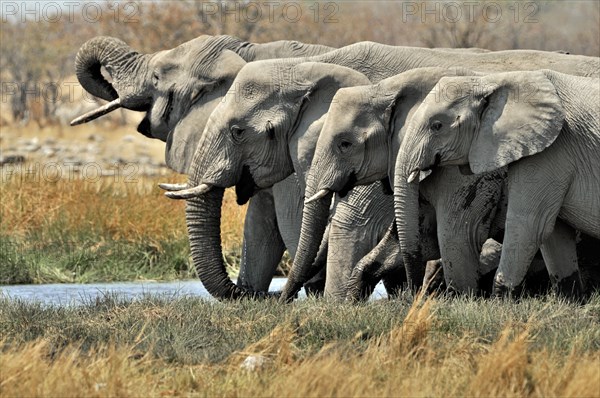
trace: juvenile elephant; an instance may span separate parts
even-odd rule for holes
[[[331,191],[336,192],[349,189],[354,185],[368,184],[382,179],[393,178],[393,170],[400,145],[406,132],[407,122],[420,104],[441,77],[471,75],[475,73],[465,69],[434,68],[414,69],[381,81],[374,85],[353,87],[340,89],[334,97],[321,132],[309,176],[318,191]],[[479,279],[496,266],[484,260],[480,263],[480,254],[484,241],[499,234],[498,222],[494,222],[500,201],[505,172],[492,172],[482,176],[463,176],[455,169],[445,169],[422,185],[420,191],[419,217],[422,254],[422,260],[434,260],[441,256],[445,264],[444,273],[447,285],[459,291],[477,291]],[[352,285],[349,290],[351,298],[355,298],[364,282],[381,272],[376,266],[387,268],[398,266],[400,250],[394,225],[390,232],[392,237],[383,240],[373,256],[380,257],[378,253],[386,253],[384,258],[372,259],[359,263],[353,272]],[[414,279],[423,280],[423,275],[409,275]]]
[[[166,142],[165,160],[168,166],[175,171],[186,174],[202,130],[210,114],[226,93],[238,72],[247,62],[264,59],[314,56],[333,49],[326,46],[299,43],[295,41],[279,41],[263,44],[249,43],[231,36],[210,36],[204,35],[171,49],[151,54],[140,54],[119,39],[110,37],[96,37],[83,44],[76,57],[76,73],[81,84],[90,93],[111,102],[74,120],[73,125],[87,122],[121,107],[147,112],[137,130],[146,136]],[[302,199],[296,179],[293,175],[270,190],[263,190],[250,201],[244,225],[244,237],[240,272],[238,284],[257,291],[266,291],[286,246],[293,257],[296,248],[301,220]],[[100,70],[101,66],[105,67],[113,79],[111,84],[103,77]],[[194,130],[178,124],[186,117],[194,123]],[[177,186],[167,185],[171,190]]]
[[[549,273],[564,293],[578,293],[582,288],[575,252],[575,228],[595,238],[600,238],[600,152],[600,79],[571,76],[547,70],[542,71],[501,73],[480,77],[447,77],[440,80],[415,113],[401,146],[395,181],[398,203],[405,203],[396,213],[400,232],[417,206],[418,183],[422,172],[439,166],[460,165],[478,175],[508,166],[508,204],[503,247],[499,266],[495,276],[494,285],[496,294],[513,293],[521,287],[527,267],[540,247]],[[401,250],[411,250],[410,245]]]
[[[462,66],[474,69],[492,71],[496,68],[521,69],[525,70],[548,66],[571,73],[585,75],[600,75],[600,61],[596,58],[535,51],[506,51],[483,53],[454,52],[410,47],[393,47],[370,42],[362,42],[318,56],[305,59],[303,61],[322,62],[346,66],[364,73],[372,83],[410,69],[423,66],[439,66],[443,67]],[[313,195],[313,188],[308,184],[306,192],[312,201],[304,207],[303,226],[300,235],[299,245],[292,269],[282,295],[282,300],[288,300],[292,298],[309,276],[316,272],[312,265],[319,247],[320,237],[324,234],[325,224],[322,220],[329,212],[329,197]],[[218,256],[209,261],[206,255],[206,269],[221,269],[220,250],[207,253]],[[368,195],[364,195],[365,206],[381,207],[380,203],[372,201]],[[201,181],[189,180],[192,185],[201,184]],[[226,276],[220,279],[224,284]]]

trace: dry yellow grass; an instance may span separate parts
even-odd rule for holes
[[[100,238],[108,237],[116,240],[143,241],[150,244],[180,237],[187,234],[185,223],[185,202],[167,199],[157,185],[160,181],[185,181],[184,177],[176,175],[157,178],[139,177],[133,184],[110,176],[94,182],[77,179],[46,180],[35,175],[14,175],[6,178],[1,187],[2,191],[0,229],[3,234],[9,234],[14,237],[22,237],[29,233],[36,231],[44,238],[44,232],[49,231],[54,224],[66,234],[75,234],[83,230],[92,231]],[[234,191],[227,189],[223,205],[222,233],[224,250],[233,250],[241,246],[243,224],[246,208],[236,204]]]
[[[600,396],[600,354],[596,352],[574,350],[567,356],[545,349],[536,352],[530,347],[536,336],[530,333],[530,325],[508,324],[496,342],[485,344],[472,336],[441,338],[433,333],[431,327],[437,320],[431,298],[412,307],[403,323],[384,335],[372,339],[365,350],[353,350],[353,342],[333,342],[312,356],[303,357],[296,345],[297,329],[290,325],[279,326],[261,340],[232,355],[224,362],[211,365],[174,365],[139,353],[134,346],[121,348],[112,343],[85,353],[74,346],[57,353],[42,340],[8,349],[0,355],[0,395],[5,396],[89,396],[93,397],[116,396],[132,397],[147,396],[361,396],[473,396],[481,397],[500,396],[537,397],[557,396],[590,397]],[[252,371],[241,367],[248,356],[263,358],[262,363]]]

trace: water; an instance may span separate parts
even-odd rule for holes
[[[26,285],[8,285],[0,286],[0,295],[14,299],[32,302],[41,302],[48,305],[66,306],[81,305],[102,297],[109,295],[129,300],[133,300],[149,296],[156,296],[169,298],[188,297],[196,297],[213,299],[203,286],[199,280],[187,280],[185,281],[157,282],[129,282],[82,284],[48,284]],[[274,278],[270,286],[270,291],[280,291],[286,282],[286,278]],[[379,283],[370,299],[376,299],[387,297],[383,285]],[[303,289],[299,294],[300,299],[306,297]]]

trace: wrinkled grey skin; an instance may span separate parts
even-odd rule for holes
[[[239,200],[243,201],[257,190],[267,188],[284,179],[294,172],[298,174],[304,196],[304,183],[324,117],[334,94],[341,87],[370,83],[368,79],[360,73],[348,68],[335,65],[298,61],[290,59],[254,62],[247,65],[240,71],[231,89],[213,113],[199,143],[190,175],[190,185],[206,184],[211,187],[209,194],[235,184]],[[364,213],[359,205],[362,200],[358,191],[348,202],[342,201],[335,207],[329,234],[329,253],[325,292],[328,297],[343,297],[338,288],[346,286],[337,282],[341,277],[337,272],[340,263],[354,263],[374,246],[384,233],[379,230],[385,228],[392,210],[391,204],[372,213]],[[195,225],[202,215],[188,210],[188,225]],[[192,248],[196,247],[198,231],[194,229],[189,231]],[[173,193],[172,198],[187,192],[181,191]],[[200,254],[193,252],[201,262]],[[382,215],[385,221],[377,222]]]
[[[451,52],[426,49],[388,46],[364,41],[311,59],[311,61],[334,63],[351,67],[365,74],[374,83],[402,72],[419,67],[464,67],[468,69],[485,72],[497,69],[533,69],[543,66],[551,66],[557,70],[584,75],[600,76],[600,62],[597,58],[536,51],[515,50],[475,54],[463,52]],[[305,210],[298,253],[303,254],[295,258],[293,268],[282,295],[282,300],[290,300],[301,285],[302,281],[313,272],[311,262],[316,250],[311,240],[320,237],[323,223],[312,215],[325,214],[323,207],[327,206],[326,202],[318,201],[310,204]],[[422,262],[419,258],[412,258],[408,263],[405,258],[409,283],[418,286],[423,277]],[[307,192],[307,196],[312,192],[311,183],[309,178]],[[376,207],[382,205],[374,200],[368,205]],[[314,211],[310,208],[320,208]],[[416,202],[413,209],[417,209]],[[415,223],[414,230],[418,230]],[[414,215],[419,213],[415,210]]]
[[[318,191],[324,189],[337,192],[347,186],[350,179],[358,185],[368,184],[392,176],[396,158],[410,118],[425,97],[442,76],[473,75],[466,69],[419,68],[385,79],[374,85],[340,89],[335,95],[319,138],[310,176],[315,179]],[[445,170],[421,186],[421,196],[430,205],[424,210],[425,202],[420,204],[420,231],[423,260],[435,260],[441,252],[447,271],[443,273],[447,286],[459,291],[477,291],[480,277],[490,271],[486,258],[480,259],[481,247],[487,239],[498,234],[493,222],[501,195],[503,173],[490,173],[484,178],[462,175],[456,170]],[[402,263],[399,258],[395,263],[376,259],[365,264],[359,264],[353,272],[352,283],[349,287],[349,298],[356,299],[364,280],[382,272],[373,266],[378,265],[387,270]],[[380,244],[391,248],[378,247],[378,252],[392,252],[399,257],[400,249],[397,239],[391,239]],[[434,225],[422,225],[427,221]],[[433,210],[434,215],[426,215]]]
[[[508,204],[502,253],[494,281],[496,294],[517,293],[521,286],[527,267],[540,247],[549,273],[563,293],[576,294],[583,289],[576,258],[575,229],[596,239],[600,238],[600,170],[596,165],[600,164],[600,86],[598,78],[577,77],[543,69],[543,71],[499,73],[475,78],[453,77],[442,78],[415,113],[401,147],[395,182],[401,197],[413,190],[418,181],[407,183],[407,178],[413,171],[426,170],[436,166],[458,165],[467,166],[476,175],[508,166]],[[454,95],[441,99],[435,95],[451,86],[461,88]],[[398,220],[404,217],[407,206],[398,210]]]
[[[312,58],[306,60],[336,64],[350,67],[364,73],[372,83],[404,71],[422,66],[437,66],[448,67],[459,65],[476,69],[499,67],[508,67],[530,69],[542,64],[555,63],[555,67],[567,70],[575,70],[583,74],[598,74],[600,63],[594,58],[535,51],[507,51],[477,54],[404,47],[393,47],[370,42],[362,42]],[[303,224],[299,245],[291,273],[282,295],[282,301],[291,299],[310,275],[314,273],[313,264],[325,226],[321,216],[329,213],[329,202],[325,198],[313,202],[304,207]],[[197,230],[207,231],[202,225],[210,225],[217,237],[219,233],[217,226],[219,214],[214,208],[220,205],[218,193],[214,190],[208,194],[189,200],[188,217],[193,220],[193,228],[189,228],[191,235]],[[202,256],[203,266],[209,269],[223,269],[219,249],[212,258],[202,253],[199,248],[209,246],[213,241],[204,240],[206,236],[198,234],[193,237],[198,248],[197,256]],[[196,178],[190,178],[190,184],[195,185],[207,182]],[[364,206],[380,207],[380,203],[371,201]],[[306,192],[307,196],[313,192],[309,180]],[[225,283],[226,275],[220,272],[219,282]]]
[[[139,54],[119,39],[108,37],[97,37],[86,42],[77,53],[76,67],[77,75],[83,87],[92,94],[109,101],[120,100],[120,105],[128,109],[146,111],[146,115],[138,127],[138,131],[150,138],[157,138],[167,143],[165,155],[167,165],[175,171],[187,173],[198,139],[209,116],[230,86],[237,73],[247,62],[262,59],[318,55],[333,49],[328,46],[303,44],[295,41],[280,41],[263,44],[248,43],[231,36],[200,36],[173,49],[150,54]],[[302,202],[298,184],[294,175],[269,190],[260,191],[250,202],[244,226],[244,238],[241,267],[238,284],[252,290],[266,291],[286,246],[292,257],[296,250],[301,219]],[[105,80],[100,73],[100,66],[105,66],[112,78],[112,84]],[[179,122],[191,113],[186,122],[194,122],[194,129],[186,128],[186,123],[180,126]]]
[[[599,63],[593,58],[532,51],[504,51],[496,53],[488,53],[476,54],[405,47],[394,47],[364,41],[317,57],[313,57],[306,60],[344,65],[361,71],[373,82],[419,66],[451,66],[455,64],[466,64],[465,66],[477,66],[516,65],[521,68],[531,68],[537,64],[555,62],[560,68],[581,70],[581,73],[597,74]],[[292,298],[308,276],[313,273],[312,265],[317,251],[324,227],[321,223],[315,228],[315,223],[311,223],[309,214],[307,221],[308,228],[303,228],[295,263],[283,296],[284,300]],[[214,192],[199,199],[189,200],[195,204],[190,207],[190,211],[197,211],[193,217],[199,230],[203,224],[200,220],[205,219],[206,224],[215,227],[214,218],[220,215],[214,208],[220,201]],[[207,269],[223,269],[219,249],[214,257],[203,255],[203,267]],[[311,203],[309,213],[315,214],[315,210],[321,214],[328,213],[329,204],[325,199]],[[205,235],[198,235],[197,246],[202,248],[213,241],[202,240]],[[222,272],[217,283],[226,283]],[[191,179],[190,184],[200,184],[203,182]],[[368,206],[380,206],[380,204],[372,201]],[[194,124],[189,124],[188,128],[193,128]],[[229,290],[225,288],[225,294],[229,294]],[[310,185],[306,195],[310,193]],[[213,233],[218,234],[218,228]]]

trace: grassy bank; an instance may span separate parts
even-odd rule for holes
[[[15,283],[85,282],[188,278],[195,278],[195,272],[190,266],[188,241],[185,223],[185,202],[166,199],[157,185],[161,181],[183,181],[181,176],[151,178],[138,176],[134,181],[111,177],[90,181],[77,178],[54,180],[36,174],[3,175],[0,226],[0,284]],[[245,207],[237,206],[233,192],[227,191],[223,207],[222,233],[224,256],[231,274],[235,274],[238,268]]]
[[[0,395],[8,396],[487,396],[600,396],[600,297],[596,295],[584,307],[549,297],[518,302],[462,298],[450,300],[439,298],[411,306],[408,296],[393,302],[381,301],[359,305],[341,305],[309,299],[284,306],[272,301],[221,303],[188,298],[165,300],[151,298],[130,303],[111,297],[76,308],[52,308],[0,299],[0,333],[3,337],[0,365]]]

